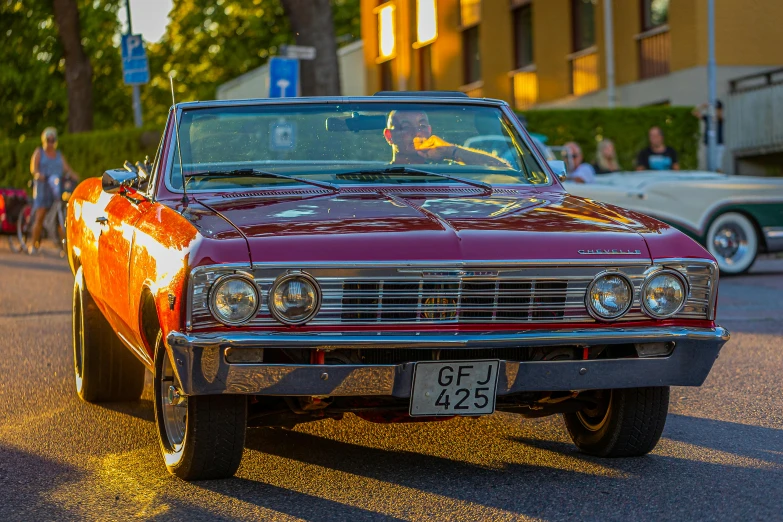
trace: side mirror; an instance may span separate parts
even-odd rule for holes
[[[560,181],[565,181],[567,176],[567,171],[565,162],[560,160],[550,160],[547,162],[550,168]]]
[[[125,169],[112,169],[104,172],[102,179],[102,187],[105,192],[112,194],[119,192],[123,189],[130,186],[138,179],[138,174]]]

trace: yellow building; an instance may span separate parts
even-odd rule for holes
[[[656,104],[697,105],[707,100],[707,0],[361,0],[362,32],[364,43],[365,83],[368,94],[381,90],[462,90],[470,95],[504,99],[518,109],[553,107],[607,107],[612,92],[617,106],[639,106]],[[783,65],[783,0],[715,0],[716,57],[718,97],[726,95],[731,80]],[[606,47],[614,48],[608,63]],[[608,18],[612,20],[610,33],[606,31]]]

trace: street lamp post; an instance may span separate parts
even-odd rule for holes
[[[716,116],[716,70],[715,47],[715,13],[714,0],[707,0],[708,30],[708,63],[707,67],[708,77],[708,95],[709,97],[707,139],[708,138],[707,160],[708,170],[713,171],[717,170],[720,166],[716,165],[716,129],[717,125]]]
[[[134,121],[135,127],[139,128],[142,127],[142,115],[140,97],[140,90],[138,84],[132,84],[132,103],[134,114]],[[131,14],[130,5],[130,0],[126,0],[127,26],[127,34],[131,36],[132,32]]]

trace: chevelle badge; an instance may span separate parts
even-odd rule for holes
[[[641,251],[637,249],[638,250],[631,250],[613,249],[609,250],[605,249],[597,249],[593,250],[592,249],[588,250],[578,250],[578,253],[582,255],[641,255]]]

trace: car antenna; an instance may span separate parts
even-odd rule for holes
[[[171,71],[169,75],[171,90],[175,123],[175,135],[179,159],[180,169],[183,185],[183,194],[182,203],[186,209],[188,205],[188,200],[186,190],[186,180],[183,167],[180,143],[178,129],[177,111],[175,97],[173,78],[174,78],[174,71]]]

